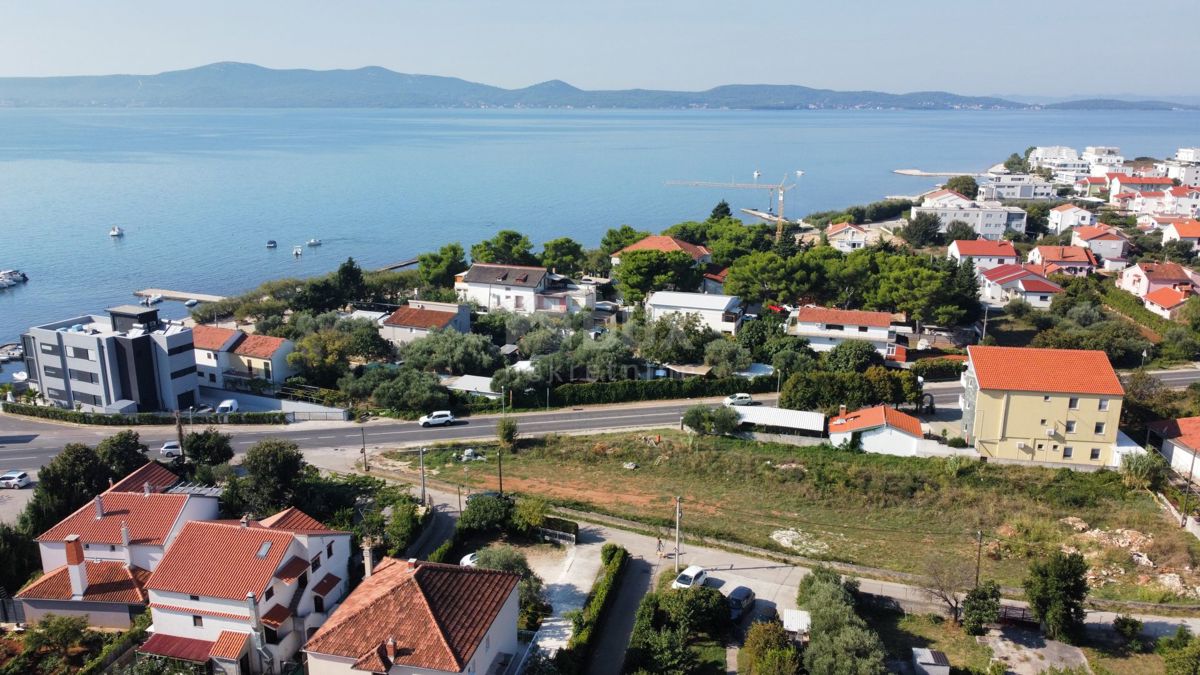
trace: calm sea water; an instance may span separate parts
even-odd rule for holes
[[[750,181],[757,168],[764,182],[807,172],[789,196],[788,212],[803,213],[921,191],[935,181],[893,175],[892,169],[980,170],[1031,144],[1120,145],[1127,155],[1169,155],[1177,146],[1200,145],[1200,113],[1026,112],[446,111],[336,110],[2,110],[0,114],[0,268],[24,269],[32,279],[26,286],[0,291],[0,342],[12,340],[27,326],[131,301],[134,289],[156,287],[219,294],[236,293],[269,278],[321,274],[351,255],[368,267],[386,265],[457,239],[467,245],[504,228],[516,228],[540,243],[566,234],[593,246],[607,228],[625,223],[653,231],[684,219],[702,218],[721,197],[737,207],[766,207],[766,193],[666,186],[668,180]],[[317,237],[325,244],[294,260],[291,247]],[[121,225],[128,234],[118,241],[106,236],[110,226]],[[164,311],[182,316],[183,306],[167,304]],[[278,240],[277,250],[265,249],[267,239]]]

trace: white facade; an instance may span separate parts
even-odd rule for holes
[[[464,334],[470,332],[470,307],[460,304],[412,300],[407,304],[410,308],[446,314],[447,323],[441,326],[419,325],[422,321],[399,321],[393,318],[402,312],[403,308],[383,318],[379,324],[381,336],[397,347],[427,336],[434,330],[453,330]]]
[[[829,226],[826,232],[827,239],[832,247],[845,253],[849,253],[867,246],[868,240],[866,229],[854,224],[844,223]]]
[[[1192,221],[1181,223],[1171,223],[1163,229],[1162,243],[1165,244],[1176,241],[1182,241],[1191,245],[1193,250],[1200,250],[1200,222]]]
[[[897,429],[887,426],[860,431],[859,436],[862,452],[900,456],[916,456],[922,444],[922,439],[913,436]],[[855,432],[841,433],[835,432],[831,427],[829,435],[830,444],[836,446],[850,442]]]
[[[1023,174],[989,173],[987,180],[979,184],[978,200],[1003,200],[1007,199],[1036,200],[1053,199],[1056,195],[1054,185],[1039,176]]]
[[[572,314],[583,311],[591,311],[596,305],[596,287],[591,284],[578,284],[566,277],[548,272],[544,268],[482,264],[474,264],[471,269],[456,278],[455,288],[461,302],[474,303],[486,310],[504,310],[526,314],[545,312],[560,314]]]
[[[1086,209],[1071,205],[1064,205],[1051,210],[1048,215],[1048,228],[1051,233],[1057,235],[1075,227],[1096,225],[1095,215]]]
[[[1019,261],[1015,249],[1010,243],[1003,251],[999,250],[986,253],[975,253],[972,249],[973,242],[963,242],[955,241],[947,248],[947,257],[961,263],[965,260],[971,261],[977,273],[1005,264],[1015,264]],[[961,249],[966,248],[966,253]]]
[[[1097,236],[1085,240],[1078,230],[1072,233],[1071,245],[1085,247],[1091,250],[1095,255],[1108,260],[1117,260],[1124,259],[1128,248],[1129,241],[1121,235],[1120,230],[1111,230],[1109,234]]]
[[[735,334],[743,319],[744,310],[740,298],[735,296],[677,292],[659,291],[651,294],[646,302],[647,319],[656,320],[672,314],[696,314],[703,324],[717,332]]]
[[[1120,153],[1120,148],[1111,146],[1087,146],[1084,151],[1080,156],[1081,160],[1089,164],[1093,173],[1099,169],[1111,170],[1115,167],[1121,167],[1126,159]]]
[[[1000,240],[1008,230],[1024,234],[1026,223],[1026,212],[1016,207],[1006,207],[995,201],[975,202],[949,190],[942,190],[927,196],[921,206],[914,206],[911,211],[911,218],[923,214],[935,215],[940,221],[940,231],[945,233],[952,221],[960,221],[969,225],[983,239]]]
[[[859,340],[868,342],[873,345],[878,353],[886,359],[903,360],[903,349],[898,350],[897,339],[897,328],[893,327],[885,313],[804,307],[793,311],[789,316],[786,330],[786,334],[806,338],[814,351],[821,352],[829,351],[846,340]]]

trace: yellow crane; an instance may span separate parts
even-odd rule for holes
[[[667,185],[694,187],[731,189],[764,190],[774,195],[778,203],[778,209],[776,214],[752,209],[739,209],[743,212],[770,222],[775,222],[777,226],[775,239],[778,243],[782,238],[785,225],[789,223],[785,216],[785,196],[786,192],[796,187],[796,183],[789,183],[786,175],[779,184],[759,183],[717,182],[676,180],[668,181]],[[804,171],[796,170],[796,177],[804,175]],[[756,180],[761,174],[756,170],[754,174]]]

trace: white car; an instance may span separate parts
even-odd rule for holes
[[[32,481],[26,472],[17,470],[12,470],[0,476],[0,487],[12,489],[20,489],[31,484]]]
[[[753,399],[748,393],[735,393],[725,398],[724,403],[727,406],[744,406],[753,405]]]
[[[444,411],[436,411],[424,416],[420,417],[418,421],[421,427],[427,427],[437,425],[450,425],[456,420],[450,411],[442,410]]]
[[[166,441],[161,447],[159,451],[161,456],[169,458],[172,458],[182,454],[181,446],[178,441]]]
[[[479,555],[479,552],[473,552],[463,557],[460,561],[459,565],[466,567],[476,567]]]
[[[683,570],[672,583],[671,588],[676,589],[698,588],[704,586],[708,578],[707,570],[697,565],[692,565]]]

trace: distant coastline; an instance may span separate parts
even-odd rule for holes
[[[223,62],[190,69],[149,75],[124,75],[0,78],[0,108],[63,107],[110,108],[498,108],[630,110],[714,109],[719,110],[1086,110],[1200,110],[1200,106],[1154,100],[1085,99],[1049,104],[1035,104],[995,97],[960,95],[943,91],[892,93],[873,91],[840,91],[792,85],[730,84],[696,92],[640,89],[587,91],[556,79],[520,89],[506,89],[450,77],[400,73],[379,67],[342,70],[271,69],[251,64]]]

